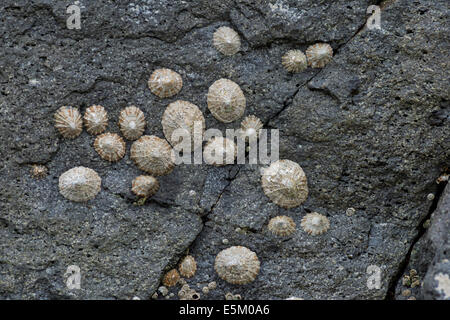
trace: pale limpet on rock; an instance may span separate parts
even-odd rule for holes
[[[242,117],[244,113],[246,105],[246,99],[238,84],[228,79],[219,79],[212,84],[209,88],[207,96],[207,100],[208,108],[213,116],[218,120],[225,123],[232,122]]]
[[[80,112],[76,108],[64,106],[57,110],[54,116],[55,126],[61,135],[66,138],[73,139],[80,135],[82,131],[82,120]]]
[[[120,111],[119,122],[119,127],[122,133],[127,140],[135,140],[141,137],[145,129],[146,123],[144,113],[138,108],[134,106],[130,106]]]
[[[190,278],[194,276],[197,269],[197,265],[195,260],[193,256],[189,255],[185,256],[187,257],[184,257],[180,264],[178,269],[180,274],[184,277],[186,278]]]
[[[161,68],[155,70],[152,74],[148,82],[148,86],[152,93],[161,98],[165,98],[173,96],[177,94],[181,90],[183,83],[181,76],[176,72],[170,69],[165,68]]]
[[[213,37],[213,44],[216,49],[223,54],[229,56],[236,54],[239,51],[241,43],[240,38],[237,32],[230,28],[225,26],[219,28],[214,32]]]
[[[293,73],[297,73],[302,71],[306,69],[308,65],[306,56],[305,55],[301,50],[289,50],[282,58],[282,64],[287,71]]]
[[[145,197],[151,197],[157,192],[159,188],[159,183],[157,179],[155,177],[146,175],[142,175],[137,177],[132,181],[132,192],[138,196]]]
[[[273,202],[281,207],[289,209],[290,208],[296,207],[306,201],[308,194],[308,188],[306,176],[302,168],[295,162],[288,160],[278,160],[262,171],[262,176],[261,181],[264,192]]]
[[[126,150],[126,146],[124,140],[118,135],[114,133],[105,133],[98,136],[97,137],[94,142],[94,147],[96,151],[102,159],[112,162],[118,161],[124,157]]]
[[[319,235],[326,232],[329,228],[330,227],[330,223],[327,217],[316,212],[315,212],[306,215],[302,218],[301,225],[305,232],[306,232],[311,235]]]
[[[203,156],[205,163],[210,165],[221,166],[229,164],[233,164],[235,159],[237,155],[237,147],[233,140],[221,137],[212,137],[204,147]]]
[[[246,284],[255,280],[260,270],[260,262],[256,254],[256,253],[245,247],[241,246],[234,246],[227,249],[223,250],[216,256],[214,268],[221,279],[233,284]]]
[[[296,229],[296,225],[292,218],[291,218],[287,216],[279,216],[272,218],[269,222],[268,226],[268,230],[272,233],[278,236],[288,236],[294,233]]]
[[[108,124],[108,117],[106,112],[103,106],[98,105],[94,105],[86,109],[84,116],[84,124],[88,133],[93,135],[97,135],[105,131]]]
[[[332,60],[333,54],[333,50],[331,46],[329,44],[325,43],[317,43],[313,45],[308,47],[306,51],[307,61],[308,59],[308,65],[312,67],[313,68],[322,68],[328,63]]]
[[[97,173],[92,169],[80,166],[71,169],[63,173],[59,178],[59,190],[62,195],[67,199],[77,202],[82,202],[90,200],[94,198],[100,192],[101,186],[101,179]]]

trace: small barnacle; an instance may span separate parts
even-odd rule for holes
[[[159,183],[157,179],[155,177],[146,175],[142,175],[137,177],[132,181],[132,192],[138,196],[145,197],[151,197],[157,192],[159,188]]]
[[[241,117],[244,113],[246,105],[246,99],[238,84],[228,79],[219,79],[212,84],[208,90],[207,99],[208,108],[213,116],[218,120],[222,122],[227,123],[234,121]]]
[[[131,106],[124,109],[120,112],[119,121],[119,126],[122,133],[126,139],[131,140],[135,140],[142,136],[146,125],[144,113],[138,108],[134,106]]]
[[[434,200],[435,196],[433,193],[429,193],[427,196],[427,200],[431,201]]]
[[[164,286],[169,287],[175,286],[178,282],[180,278],[180,276],[177,270],[175,269],[173,269],[168,272],[167,272],[163,278],[162,282]]]
[[[150,297],[153,299],[157,299],[158,297],[158,293],[156,292]]]
[[[31,174],[35,179],[39,179],[43,178],[47,175],[48,171],[47,167],[43,165],[39,165],[35,164],[31,166]]]
[[[65,172],[60,176],[59,181],[59,190],[62,195],[66,198],[72,201],[79,202],[87,201],[94,198],[99,192],[101,187],[101,179],[97,173],[92,169],[79,166],[81,167],[75,167]]]
[[[306,201],[308,194],[308,189],[306,176],[302,168],[295,162],[288,160],[278,160],[270,165],[267,169],[263,170],[261,180],[264,193],[268,196],[270,200],[281,207],[289,209],[290,208],[296,207]]]
[[[209,293],[210,289],[206,286],[202,288],[202,290],[203,294],[207,295]]]
[[[131,145],[131,159],[134,161],[138,168],[152,175],[159,176],[169,174],[173,169],[175,165],[175,156],[174,152],[170,146],[166,141],[155,136],[142,136]]]
[[[254,137],[258,138],[260,134],[263,124],[260,119],[253,115],[251,115],[244,118],[245,119],[241,122],[240,135],[241,137],[246,139],[247,140],[253,137]]]
[[[298,297],[292,296],[286,299],[284,300],[303,300],[305,299]]]
[[[331,61],[333,55],[333,51],[332,47],[328,44],[324,43],[317,43],[313,45],[308,47],[306,51],[307,61],[308,59],[308,65],[312,67],[313,68],[323,68],[327,63]]]
[[[418,300],[413,296],[412,296],[407,299],[408,300]]]
[[[181,299],[182,300],[198,300],[200,299],[200,295],[199,293],[192,289],[191,289],[187,291]]]
[[[72,139],[77,137],[82,131],[82,120],[80,112],[76,108],[63,106],[57,110],[54,116],[55,122],[55,126],[63,137]]]
[[[163,296],[167,296],[169,292],[170,291],[166,288],[168,287],[162,286],[158,288],[158,290],[161,294]]]
[[[179,266],[179,272],[183,277],[187,278],[191,278],[195,274],[197,267],[196,261],[195,260],[193,256],[189,255],[188,254],[181,262]]]
[[[406,289],[402,291],[402,296],[407,297],[411,295],[411,290],[407,289]]]
[[[228,164],[233,164],[237,154],[237,147],[233,140],[217,136],[210,139],[204,148],[203,155],[204,159],[206,163],[211,165],[220,166]]]
[[[84,123],[86,127],[87,132],[93,135],[101,134],[106,128],[108,124],[108,117],[106,112],[103,106],[98,105],[94,105],[86,109],[84,116]]]
[[[180,136],[173,136],[174,132],[178,134],[180,129],[186,130],[186,133],[190,135],[191,146],[191,150],[193,150],[194,144],[194,140],[196,136],[203,138],[203,134],[205,130],[205,120],[201,111],[196,105],[186,101],[179,100],[169,104],[164,113],[161,121],[165,137],[174,148],[176,150],[181,150],[182,147],[184,149],[188,146],[184,146],[179,140]]]
[[[154,71],[151,76],[148,82],[148,86],[152,93],[161,98],[165,98],[173,96],[177,94],[181,90],[183,83],[181,76],[176,72],[172,70],[166,68],[162,68]]]
[[[216,49],[223,54],[229,56],[236,54],[239,51],[241,43],[240,38],[236,31],[228,27],[224,26],[219,28],[214,32],[213,37],[213,44]]]
[[[315,212],[307,214],[303,219],[302,218],[301,225],[305,232],[306,232],[311,235],[319,235],[325,232],[329,229],[330,223],[327,217],[318,213]]]
[[[411,280],[409,276],[407,275],[405,275],[402,279],[402,284],[407,287],[411,285]]]
[[[234,295],[230,292],[229,292],[225,294],[225,300],[232,300],[234,299]]]
[[[97,137],[94,142],[94,147],[96,151],[102,159],[112,162],[118,161],[118,160],[122,159],[125,154],[126,150],[126,146],[124,140],[118,135],[114,133],[105,133],[98,136]]]
[[[287,71],[293,73],[297,73],[302,71],[306,69],[308,64],[307,65],[307,60],[305,54],[300,50],[289,50],[282,58],[282,64]]]
[[[212,290],[216,289],[217,285],[218,284],[214,281],[213,281],[209,283],[208,282],[208,287],[211,291]]]
[[[353,216],[356,211],[355,209],[351,207],[352,208],[347,208],[346,213],[346,215],[350,217],[351,216]]]
[[[278,236],[286,236],[290,235],[295,232],[296,226],[296,225],[292,218],[291,218],[287,216],[278,216],[273,218],[269,221],[268,228],[269,231]]]
[[[220,278],[232,284],[246,284],[255,280],[260,270],[260,262],[256,254],[256,253],[245,247],[241,246],[233,246],[220,252],[216,257],[214,267]]]

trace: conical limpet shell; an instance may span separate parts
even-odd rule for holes
[[[47,174],[48,170],[46,166],[34,164],[31,168],[31,174],[35,179],[39,179],[44,178]]]
[[[172,70],[166,68],[162,68],[154,71],[151,76],[148,82],[148,86],[152,93],[161,98],[165,98],[173,96],[177,94],[181,89],[183,84],[181,76],[176,72]]]
[[[313,68],[323,68],[326,64],[332,60],[333,53],[333,49],[332,48],[329,44],[325,43],[317,43],[313,45],[308,47],[306,51],[307,61],[308,59],[308,65],[312,67]]]
[[[221,122],[228,123],[239,119],[244,113],[246,105],[246,99],[238,84],[228,79],[219,79],[210,86],[207,97],[208,108],[214,117]]]
[[[77,137],[82,131],[82,120],[80,112],[76,108],[63,106],[57,110],[54,116],[55,122],[55,126],[63,137],[72,139]]]
[[[251,115],[244,118],[244,119],[241,123],[240,136],[246,139],[247,140],[252,137],[254,137],[258,138],[263,127],[263,124],[260,119],[253,115]]]
[[[284,67],[288,72],[297,73],[302,71],[306,69],[308,65],[306,56],[305,55],[301,50],[289,50],[282,58],[282,64]]]
[[[329,229],[330,225],[330,223],[327,217],[318,213],[315,212],[307,214],[303,219],[302,218],[301,225],[305,232],[306,232],[311,235],[319,235],[325,232]]]
[[[138,168],[152,175],[159,176],[169,174],[173,169],[175,165],[175,155],[173,150],[166,141],[155,136],[143,136],[133,143],[131,147],[131,159],[134,161]]]
[[[150,197],[152,196],[158,191],[159,187],[159,183],[157,179],[155,177],[146,175],[142,175],[137,177],[132,181],[132,192],[138,196],[146,197]]]
[[[180,280],[180,276],[177,270],[175,269],[173,269],[168,272],[167,272],[163,278],[162,282],[164,286],[169,287],[175,286],[178,282]]]
[[[229,56],[236,54],[239,50],[241,45],[240,38],[236,31],[228,27],[224,26],[219,28],[214,32],[213,37],[213,44],[216,49],[223,54]]]
[[[126,150],[126,146],[124,140],[118,135],[114,133],[105,133],[98,136],[97,137],[94,142],[94,147],[95,149],[102,159],[112,162],[118,161],[118,160],[122,159],[125,154]]]
[[[131,140],[135,140],[141,137],[145,129],[146,123],[144,113],[138,108],[134,106],[131,106],[124,109],[120,112],[119,121],[119,126],[122,133],[126,139]]]
[[[59,181],[59,190],[62,195],[66,198],[72,201],[79,202],[87,201],[94,198],[99,192],[101,188],[101,179],[97,173],[92,169],[80,166],[71,169],[65,172],[60,176]]]
[[[276,204],[284,208],[292,208],[300,205],[307,199],[308,193],[308,189],[306,175],[300,166],[295,162],[288,160],[278,160],[270,165],[267,169],[263,170],[262,178],[261,180],[264,193]]]
[[[221,137],[212,137],[204,147],[203,156],[205,162],[211,165],[220,166],[229,164],[233,164],[237,154],[237,147],[233,140]]]
[[[106,128],[108,124],[108,117],[106,112],[103,106],[98,105],[94,105],[86,109],[84,116],[84,122],[86,129],[88,133],[93,135],[97,135],[103,132]]]
[[[294,233],[296,229],[296,225],[292,218],[291,218],[287,216],[279,216],[272,218],[269,222],[268,226],[268,230],[272,233],[278,236],[286,236],[290,235]]]
[[[205,126],[205,120],[201,111],[196,105],[186,101],[179,100],[169,104],[164,113],[162,119],[162,125],[164,134],[166,138],[175,150],[180,150],[185,147],[181,142],[186,140],[173,140],[173,134],[175,130],[185,129],[187,134],[189,134],[191,141],[191,151],[193,151],[194,143],[194,133],[200,137],[202,142]],[[201,132],[194,132],[196,128]],[[196,123],[197,127],[195,127]]]
[[[255,252],[254,252],[243,246],[233,246],[220,252],[216,257],[214,267],[220,278],[232,284],[246,284],[255,280],[260,270],[260,262]]]
[[[186,278],[190,278],[195,275],[195,273],[197,269],[197,265],[195,260],[193,256],[189,255],[182,260],[179,266],[179,272],[182,276]]]

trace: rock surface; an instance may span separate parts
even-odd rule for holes
[[[450,129],[448,38],[449,4],[447,0],[346,1],[320,2],[309,0],[200,0],[196,1],[142,0],[119,4],[80,0],[81,30],[66,27],[68,1],[44,0],[4,0],[0,5],[0,135],[3,141],[0,150],[0,299],[113,299],[150,298],[156,291],[165,272],[175,267],[187,252],[196,258],[198,270],[187,283],[197,291],[213,280],[219,285],[201,299],[223,299],[226,293],[240,294],[244,299],[284,299],[293,296],[309,299],[383,299],[395,296],[395,288],[408,263],[412,244],[421,244],[420,227],[433,205],[426,196],[439,190],[435,181],[449,163]],[[108,131],[120,134],[117,122],[121,108],[134,104],[145,113],[148,125],[144,134],[162,137],[161,117],[168,103],[181,99],[197,104],[204,114],[207,128],[239,128],[240,120],[226,125],[217,121],[206,108],[206,94],[210,85],[219,78],[227,78],[239,84],[247,99],[246,115],[255,114],[269,128],[280,129],[280,158],[298,162],[307,175],[310,193],[306,203],[292,210],[281,209],[266,198],[260,185],[260,165],[232,165],[219,168],[203,165],[180,165],[169,175],[160,178],[160,191],[143,204],[131,193],[131,181],[141,173],[129,158],[129,147],[123,160],[113,164],[101,160],[93,147],[94,137],[84,132],[74,141],[61,138],[53,126],[53,113],[64,104],[78,107],[82,113],[94,103],[104,106],[110,118]],[[216,253],[232,245],[244,245],[256,253],[262,264],[257,280],[243,287],[222,282],[213,269]],[[102,179],[102,190],[95,199],[83,204],[67,201],[58,192],[58,177],[65,171],[78,165],[95,169]],[[288,74],[281,65],[281,56],[290,49],[304,50],[315,42],[327,42],[334,48],[334,59],[324,69],[309,69],[297,74]],[[435,247],[434,260],[424,279],[423,298],[445,298],[434,280],[437,274],[449,274],[447,229],[431,231],[430,240]],[[152,70],[162,67],[172,68],[183,77],[183,88],[177,96],[165,100],[152,95],[146,84]],[[230,57],[223,56],[212,47],[212,35],[218,26],[231,26],[241,37],[241,51]],[[313,238],[300,229],[301,218],[312,210],[328,216],[331,226],[327,233]],[[278,238],[267,232],[267,221],[278,215],[292,216],[298,231],[288,238]],[[367,8],[375,3],[381,6],[381,29],[366,29]],[[66,270],[71,265],[80,266],[81,289],[68,289]],[[49,175],[37,181],[30,174],[31,164],[46,164]],[[380,271],[380,287],[368,285],[373,268]],[[439,207],[448,208],[448,187]],[[355,215],[345,215],[348,207],[356,208]],[[416,247],[424,255],[426,245]]]

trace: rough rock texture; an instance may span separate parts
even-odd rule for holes
[[[82,19],[80,31],[66,28],[68,1],[44,0],[3,0],[0,5],[0,177],[0,299],[100,298],[109,299],[151,298],[166,271],[174,268],[187,251],[197,260],[198,272],[187,282],[196,289],[214,280],[219,286],[202,297],[223,299],[225,293],[241,294],[244,299],[283,299],[294,296],[310,299],[382,299],[395,296],[395,288],[409,261],[412,245],[419,242],[420,228],[432,205],[426,196],[439,190],[435,180],[449,163],[450,132],[449,73],[449,4],[448,0],[388,1],[381,4],[381,30],[364,29],[367,7],[380,1],[254,0],[200,0],[196,1],[142,0],[127,2],[80,1]],[[229,124],[219,123],[206,108],[207,87],[220,78],[227,78],[239,84],[247,99],[246,115],[255,114],[270,128],[280,129],[280,158],[298,162],[307,175],[310,194],[303,206],[288,210],[281,209],[265,197],[260,184],[260,165],[233,165],[220,168],[203,165],[180,165],[169,175],[160,178],[160,191],[143,205],[131,192],[131,181],[141,173],[129,158],[129,141],[125,158],[114,165],[100,159],[92,146],[95,138],[84,132],[74,140],[61,139],[53,125],[53,113],[64,104],[78,107],[82,113],[92,104],[104,105],[110,118],[108,131],[120,134],[117,122],[120,110],[134,104],[145,113],[148,124],[144,134],[162,137],[161,117],[168,103],[180,99],[194,103],[204,112],[207,128],[239,128],[240,120]],[[261,270],[255,281],[245,286],[229,285],[219,278],[212,267],[218,251],[234,245],[244,245],[259,255]],[[69,202],[58,193],[57,184],[60,174],[76,165],[95,169],[102,178],[102,192],[86,204]],[[281,56],[290,49],[304,50],[314,42],[328,42],[334,49],[334,59],[323,69],[310,69],[298,74],[288,74],[281,65]],[[281,240],[267,232],[267,221],[278,215],[291,216],[299,227],[301,218],[312,210],[328,216],[331,226],[327,233],[312,238],[299,228],[290,238]],[[153,69],[168,67],[181,74],[184,88],[174,97],[165,100],[152,95],[146,84]],[[226,25],[236,30],[242,39],[241,51],[232,57],[223,56],[212,47],[212,35],[217,27]],[[441,298],[432,279],[437,273],[449,273],[450,265],[439,260],[449,253],[437,249],[424,286],[424,298]],[[71,264],[81,268],[81,289],[67,289],[64,273]],[[367,286],[369,265],[381,268],[381,288],[372,290]],[[47,177],[38,181],[29,176],[30,164],[44,164],[50,169]],[[431,243],[445,247],[442,232]],[[357,209],[352,217],[344,214],[348,206]]]

